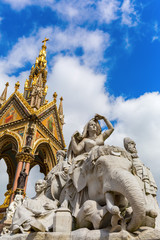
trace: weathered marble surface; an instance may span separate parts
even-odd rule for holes
[[[0,240],[51,240],[100,240],[159,240],[160,238],[160,230],[156,229],[151,229],[151,228],[147,230],[143,228],[139,231],[138,231],[133,234],[129,233],[126,231],[122,230],[121,232],[117,233],[110,233],[110,235],[106,229],[98,230],[91,230],[91,231],[86,228],[85,228],[80,229],[75,231],[73,231],[69,234],[63,233],[54,232],[56,233],[45,232],[41,232],[25,234],[18,234],[10,236],[8,235],[0,237]]]

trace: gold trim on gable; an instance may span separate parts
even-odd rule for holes
[[[36,112],[34,110],[29,104],[20,92],[16,91],[18,92],[15,93],[24,105],[28,110],[29,110],[30,114],[34,114]]]
[[[34,110],[29,104],[23,96],[19,91],[17,91],[11,94],[11,95],[0,108],[0,110],[9,102],[14,95],[16,95],[26,108],[29,112],[30,114],[34,114],[36,112]]]

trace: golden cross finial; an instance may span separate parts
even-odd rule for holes
[[[43,45],[46,46],[46,42],[50,40],[47,38],[46,38],[41,42],[45,44]]]

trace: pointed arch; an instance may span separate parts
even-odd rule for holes
[[[0,137],[0,159],[4,159],[5,162],[7,166],[7,172],[9,180],[7,186],[7,190],[11,189],[13,185],[14,178],[17,166],[16,155],[18,151],[22,148],[21,141],[19,135],[11,131],[7,130],[3,132]]]

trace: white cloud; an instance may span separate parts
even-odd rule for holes
[[[128,136],[132,138],[137,144],[137,148],[139,152],[139,156],[146,165],[146,166],[150,167],[157,180],[159,177],[159,173],[160,163],[159,159],[160,153],[159,142],[160,144],[160,128],[159,124],[160,114],[160,93],[156,92],[151,93],[147,93],[143,95],[136,99],[133,99],[125,101],[123,98],[114,99],[116,100],[112,106],[112,118],[117,119],[117,123],[115,127],[115,131],[112,137],[112,143],[119,145],[122,145],[124,137]],[[159,185],[159,179],[157,183]]]
[[[104,21],[105,23],[109,24],[113,21],[119,18],[118,14],[119,10],[120,2],[116,0],[103,0],[98,2],[98,7],[100,16],[99,17],[100,21]]]
[[[127,34],[124,39],[125,48],[128,50],[129,48],[130,50],[131,45],[130,40],[128,34]]]
[[[104,88],[104,84],[106,80],[106,75],[95,74],[92,70],[85,66],[80,64],[78,59],[69,57],[59,57],[56,62],[51,72],[48,77],[48,84],[54,87],[49,89],[49,95],[52,95],[54,91],[58,91],[59,97],[63,96],[64,100],[64,105],[65,119],[66,125],[64,126],[64,130],[65,138],[68,142],[74,130],[75,132],[77,129],[82,129],[82,128],[89,117],[93,117],[94,114],[98,112],[102,114],[109,113],[109,107],[107,94],[105,94]],[[106,105],[108,106],[106,110]]]
[[[137,25],[139,21],[139,17],[137,11],[136,13],[134,1],[130,0],[124,0],[122,5],[121,7],[122,15],[122,19],[121,21],[122,25],[126,25],[130,27],[136,26]]]
[[[103,52],[109,47],[111,43],[109,34],[99,30],[91,31],[78,27],[76,28],[72,26],[63,31],[59,28],[54,28],[50,27],[44,28],[40,28],[38,32],[33,32],[33,34],[27,38],[23,37],[18,39],[17,43],[13,47],[5,58],[0,58],[0,72],[4,74],[10,74],[14,73],[17,69],[23,68],[28,62],[32,64],[35,63],[35,60],[38,55],[39,51],[41,47],[41,42],[44,38],[44,36],[49,38],[51,40],[47,44],[49,54],[54,53],[58,54],[66,50],[66,54],[75,56],[75,50],[80,47],[82,48],[82,56],[80,56],[81,60],[87,65],[92,67],[96,67],[100,62],[104,60]]]
[[[130,0],[124,0],[122,5],[120,8],[121,2],[120,0],[102,0],[98,1],[92,0],[85,1],[69,0],[62,0],[58,1],[50,0],[21,0],[3,0],[3,2],[10,4],[12,8],[19,11],[25,8],[25,7],[33,5],[34,6],[44,7],[48,7],[57,12],[63,18],[72,24],[73,24],[97,21],[98,23],[102,23],[109,24],[118,19],[121,21],[122,25],[127,25],[128,27],[132,27],[137,25],[139,21],[139,17],[135,9],[134,1]]]
[[[27,6],[29,6],[33,4],[34,2],[34,0],[33,1],[31,0],[13,0],[15,1],[11,0],[3,0],[3,2],[10,4],[13,9],[20,10],[26,7]]]
[[[160,38],[160,30],[158,22],[156,21],[154,24],[153,28],[154,34],[152,38],[152,42],[156,41],[157,39],[159,42]]]
[[[87,65],[91,67],[95,67],[96,66],[103,60],[104,60],[104,55],[103,57],[104,52],[110,45],[111,44],[110,39],[110,35],[99,30],[91,31],[81,28],[73,28],[71,27],[63,31],[58,28],[55,29],[54,34],[55,37],[53,41],[53,46],[51,51],[60,52],[63,50],[68,50],[68,54],[71,55],[69,54],[75,55],[74,50],[75,52],[76,48],[81,47],[83,52],[82,56],[78,57]]]

